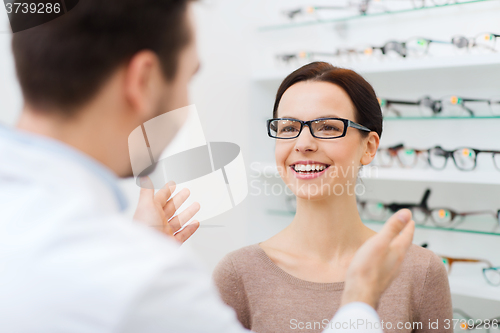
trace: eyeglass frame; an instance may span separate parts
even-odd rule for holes
[[[492,150],[483,150],[467,147],[460,147],[456,149],[452,150],[447,150],[439,146],[435,146],[435,147],[428,149],[428,162],[430,166],[436,170],[443,170],[447,167],[448,160],[451,156],[457,169],[463,171],[473,171],[477,166],[477,157],[479,153],[491,153],[492,155],[493,163],[496,169],[500,171],[500,165],[497,166],[495,159],[495,155],[500,154],[500,151]],[[464,169],[459,167],[455,159],[454,152],[462,149],[467,149],[471,150],[475,152],[474,167],[470,169]],[[442,167],[438,168],[431,163],[431,150],[435,149],[439,149],[444,152],[445,162]]]
[[[427,202],[429,197],[431,194],[431,189],[427,188],[424,193],[420,202],[421,203],[398,203],[394,202],[389,204],[375,201],[373,200],[361,200],[357,199],[357,204],[360,206],[361,210],[359,213],[362,213],[369,216],[369,211],[367,215],[366,207],[368,203],[374,203],[382,205],[385,211],[382,219],[384,219],[389,211],[395,212],[401,209],[411,209],[414,207],[419,207],[428,208]],[[377,219],[372,216],[369,217],[371,218]]]
[[[304,126],[308,126],[311,134],[314,138],[323,139],[336,139],[341,138],[346,136],[348,127],[356,128],[356,129],[368,132],[372,132],[373,131],[364,126],[352,121],[348,119],[341,118],[327,117],[322,117],[324,118],[319,118],[308,121],[303,121],[298,119],[290,118],[272,118],[267,120],[267,128],[268,136],[272,138],[279,139],[295,139],[299,137],[304,127]],[[322,120],[341,120],[344,124],[344,129],[342,135],[334,137],[319,137],[314,134],[311,126],[312,122],[320,121]],[[295,137],[290,137],[286,138],[278,137],[271,135],[271,131],[270,126],[271,122],[278,120],[288,120],[292,121],[299,122],[301,125],[300,129],[298,133]]]
[[[413,168],[418,162],[418,158],[424,154],[428,152],[428,149],[423,150],[405,147],[403,143],[402,143],[386,148],[379,148],[377,153],[387,150],[389,154],[391,160],[390,164],[380,164],[381,167],[391,167],[393,164],[395,158],[402,168]],[[413,151],[416,155],[415,159],[412,165],[405,165],[402,161],[399,155],[399,151],[403,149]],[[428,157],[424,157],[426,162]],[[382,159],[379,156],[378,160]]]
[[[453,97],[457,99],[456,105],[458,105],[462,108],[469,113],[470,117],[474,117],[474,111],[466,106],[465,103],[474,102],[482,102],[487,103],[491,108],[491,104],[494,103],[500,104],[500,101],[494,101],[494,98],[487,99],[485,98],[466,98],[458,96],[453,95],[451,96],[446,96],[442,98],[438,99],[434,99],[429,96],[425,96],[416,101],[398,100],[379,98],[379,103],[382,107],[386,107],[388,111],[395,112],[396,116],[401,117],[401,112],[395,108],[391,108],[391,104],[402,105],[409,105],[422,107],[423,106],[428,107],[433,113],[434,116],[442,112],[444,108],[443,104],[443,99],[446,97]]]
[[[408,209],[412,210],[412,216],[416,216],[413,211],[416,208],[421,210],[425,215],[425,219],[422,221],[414,221],[418,225],[424,225],[430,219],[433,224],[437,227],[443,228],[444,227],[453,228],[464,221],[467,216],[476,215],[490,215],[494,217],[497,223],[493,230],[497,229],[500,225],[500,209],[496,211],[492,210],[487,210],[464,212],[458,212],[454,210],[448,208],[442,207],[438,207],[432,208],[420,206],[415,206]],[[439,224],[439,222],[435,221],[431,213],[436,210],[445,210],[451,214],[451,219],[448,225]]]
[[[480,33],[475,36],[470,38],[460,35],[453,36],[451,40],[451,44],[455,47],[459,49],[465,49],[469,50],[473,48],[478,46],[479,44],[476,43],[476,39],[480,36],[486,34],[488,34],[494,37],[496,42],[496,38],[500,38],[500,34],[493,33],[489,32],[482,32],[484,33]],[[458,44],[454,42],[457,39],[468,41],[466,45],[462,47],[457,45]],[[496,50],[491,50],[494,51]]]
[[[494,267],[493,266],[489,260],[483,259],[462,258],[457,258],[449,257],[441,255],[437,255],[442,259],[444,265],[448,265],[448,271],[447,269],[448,276],[451,272],[452,266],[454,262],[458,262],[477,263],[484,263],[488,265],[487,269],[488,268]],[[446,264],[444,261],[445,259],[447,262]]]
[[[498,267],[491,267],[483,268],[482,271],[483,271],[483,275],[488,284],[492,285],[493,286],[500,286],[500,283],[496,284],[493,283],[487,278],[486,273],[487,270],[492,270],[496,271],[500,276],[500,266]],[[500,317],[499,318],[500,320]]]

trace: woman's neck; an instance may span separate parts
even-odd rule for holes
[[[282,231],[282,235],[292,249],[293,246],[293,252],[298,251],[304,255],[316,258],[322,261],[335,261],[343,257],[353,255],[363,242],[376,233],[363,224],[360,217],[357,209],[356,198],[352,195],[342,195],[340,196],[334,196],[321,200],[310,200],[297,198],[297,209],[295,217],[291,224]]]

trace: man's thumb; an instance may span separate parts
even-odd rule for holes
[[[401,209],[390,217],[385,224],[380,233],[392,239],[397,236],[411,219],[412,217],[411,211],[408,209]]]
[[[154,187],[153,183],[149,177],[145,176],[146,177],[141,177],[139,180],[140,188],[141,186],[140,196],[139,200],[150,197],[154,199]]]

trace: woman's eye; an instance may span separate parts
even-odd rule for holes
[[[296,128],[291,126],[286,127],[282,128],[280,132],[292,132],[296,131]]]
[[[338,131],[340,130],[336,127],[327,125],[325,125],[321,127],[320,126],[319,131]]]

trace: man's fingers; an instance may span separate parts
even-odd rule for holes
[[[390,217],[387,221],[382,229],[379,233],[384,239],[385,241],[389,242],[397,236],[403,229],[411,219],[412,215],[410,209],[401,209]]]
[[[192,222],[173,236],[179,241],[183,243],[184,242],[198,229],[200,225],[199,221],[192,221]]]
[[[164,207],[170,197],[175,190],[176,186],[175,182],[171,181],[170,181],[161,188],[155,195],[155,199]]]
[[[184,188],[172,198],[169,200],[167,202],[164,206],[164,211],[167,218],[168,219],[170,219],[181,206],[187,199],[190,195],[190,193],[189,189],[185,188]]]
[[[197,202],[195,202],[192,204],[182,212],[176,216],[171,219],[168,223],[172,228],[174,232],[178,231],[181,227],[193,217],[200,209],[200,204]]]

